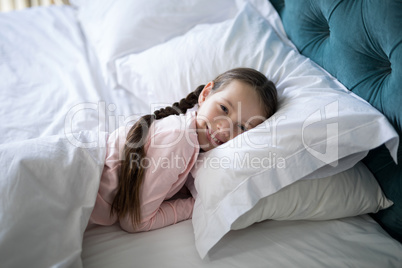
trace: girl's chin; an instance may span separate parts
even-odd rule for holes
[[[209,144],[202,146],[201,144],[200,147],[203,152],[206,152],[214,148],[214,147]]]
[[[212,145],[209,142],[207,138],[208,137],[204,137],[204,139],[198,139],[199,146],[202,152],[203,151],[205,152],[210,150],[212,149]]]

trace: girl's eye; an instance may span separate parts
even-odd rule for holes
[[[243,133],[244,132],[248,130],[247,129],[245,126],[241,125],[239,125],[239,127]]]
[[[225,106],[221,105],[220,106],[223,112],[227,114],[228,112],[228,110]]]

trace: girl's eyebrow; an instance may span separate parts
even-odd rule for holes
[[[234,107],[230,100],[229,100],[225,98],[223,98],[229,105],[233,110],[234,108]]]

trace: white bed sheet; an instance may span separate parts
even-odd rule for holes
[[[118,226],[100,227],[89,230],[85,233],[83,246],[82,259],[84,266],[88,268],[111,267],[215,267],[219,268],[232,267],[363,267],[402,267],[402,245],[388,236],[371,217],[364,215],[355,217],[326,221],[266,221],[255,224],[246,229],[230,232],[211,250],[206,259],[201,260],[195,248],[192,224],[190,220],[161,229],[146,233],[128,234],[121,230]]]

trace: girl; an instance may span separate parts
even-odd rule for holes
[[[185,183],[191,169],[195,163],[200,150],[209,151],[261,123],[275,112],[277,107],[277,93],[274,84],[258,71],[247,68],[237,68],[225,72],[206,85],[202,85],[179,102],[148,115],[141,117],[127,133],[124,127],[113,132],[109,137],[105,164],[94,209],[90,218],[90,224],[109,225],[119,222],[121,228],[129,232],[147,231],[176,223],[191,218],[195,199],[189,195],[182,197],[186,190]],[[197,104],[199,105],[197,112],[185,112]]]

